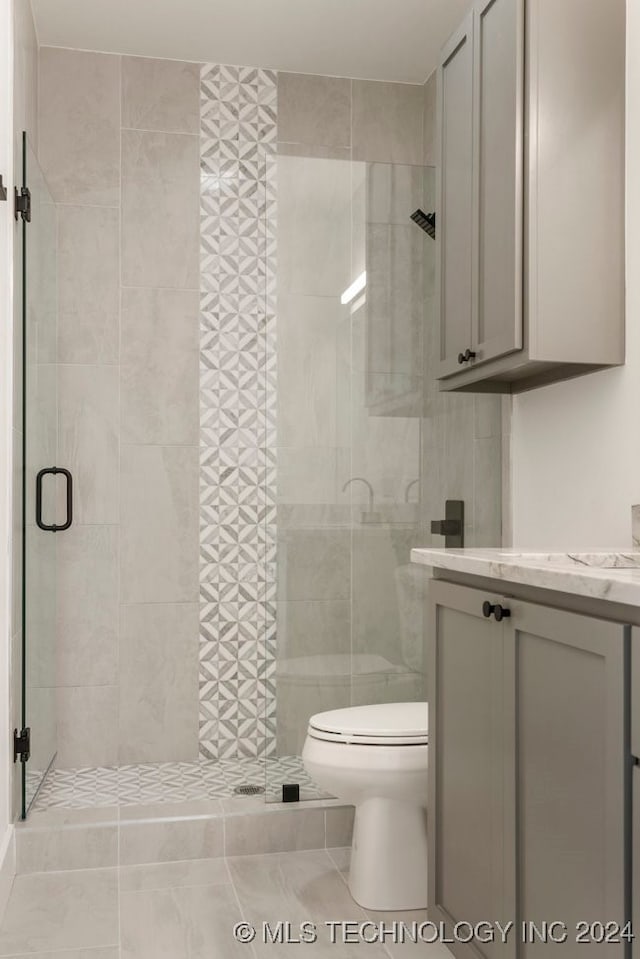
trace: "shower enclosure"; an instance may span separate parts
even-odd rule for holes
[[[421,465],[424,405],[424,328],[433,319],[434,243],[409,218],[418,207],[434,207],[434,170],[420,167],[279,155],[278,164],[279,199],[277,348],[278,366],[277,474],[278,480],[276,727],[277,754],[293,757],[301,755],[309,716],[325,710],[370,703],[426,699],[422,606],[422,576],[410,566],[410,549],[423,541],[428,518],[422,515]],[[278,764],[267,761],[267,796],[281,798]],[[315,795],[313,784],[302,782],[301,797]]]
[[[97,182],[71,177],[76,155],[47,154],[46,108],[42,158],[51,193],[25,137],[25,186],[31,190],[31,220],[24,219],[24,643],[21,729],[31,729],[31,758],[23,754],[20,814],[35,807],[161,803],[263,792],[267,802],[282,801],[284,785],[299,786],[300,800],[322,796],[303,768],[301,755],[310,715],[343,706],[426,699],[425,575],[410,565],[411,547],[445,542],[430,531],[449,499],[464,500],[466,544],[494,546],[501,542],[501,398],[439,393],[435,379],[438,319],[435,239],[411,218],[436,208],[434,168],[427,166],[357,160],[343,154],[268,143],[262,159],[234,160],[238,133],[227,117],[224,95],[273,97],[274,75],[242,68],[184,66],[201,89],[200,132],[146,129],[162,123],[115,101],[110,165]],[[55,108],[72,98],[86,60],[86,82],[119,89],[120,58],[48,49],[41,62],[43,95],[70,72]],[[122,58],[130,90],[147,67],[135,58]]]
[[[25,133],[22,142],[22,193],[19,217],[21,221],[19,252],[22,276],[22,340],[23,368],[21,377],[22,429],[22,542],[20,550],[23,582],[22,617],[21,729],[15,732],[15,747],[30,757],[20,767],[20,815],[24,818],[56,754],[57,722],[55,697],[56,677],[57,582],[57,538],[45,526],[65,525],[66,520],[59,520],[57,476],[42,472],[56,467],[58,430],[56,342],[57,293],[56,224],[55,206],[32,147]]]

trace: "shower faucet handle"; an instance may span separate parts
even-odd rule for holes
[[[462,548],[464,545],[464,501],[458,500],[447,500],[445,506],[445,518],[442,520],[437,520],[431,521],[430,528],[432,534],[440,535],[445,537],[445,547],[452,548]]]

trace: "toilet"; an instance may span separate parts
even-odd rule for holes
[[[322,787],[340,799],[356,805],[349,883],[351,894],[357,903],[370,910],[415,910],[427,907],[427,828],[428,705],[425,701],[350,707],[316,714],[309,721],[302,757],[308,774]]]

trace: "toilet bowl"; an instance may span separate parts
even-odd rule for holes
[[[316,714],[310,718],[302,756],[308,774],[320,785],[339,798],[356,805],[349,886],[354,900],[367,909],[388,911],[421,909],[427,906],[427,808],[428,705],[424,701],[352,707]]]

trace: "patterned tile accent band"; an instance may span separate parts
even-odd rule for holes
[[[201,758],[218,760],[275,755],[276,575],[276,228],[277,76],[269,70],[208,64],[201,70],[201,201],[200,488],[200,604],[199,733]]]

